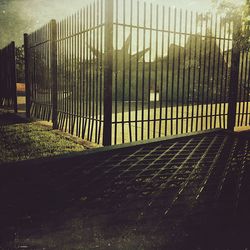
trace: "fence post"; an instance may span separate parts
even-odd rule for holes
[[[232,44],[231,65],[231,74],[229,86],[229,90],[228,103],[229,101],[228,108],[228,128],[230,131],[234,131],[234,129],[236,122],[236,114],[237,110],[236,109],[237,105],[238,87],[239,72],[240,60],[240,44],[241,25],[240,21],[234,21],[233,24],[233,39]]]
[[[13,40],[11,43],[11,67],[12,71],[11,74],[12,80],[12,84],[13,90],[12,88],[13,94],[12,92],[13,98],[14,112],[17,113],[17,94],[16,85],[17,81],[16,68],[16,50],[15,43]]]
[[[52,93],[52,101],[51,99],[52,105],[52,117],[53,129],[58,129],[58,120],[57,101],[57,25],[56,20],[52,19],[51,22],[50,27],[51,25],[51,60],[51,73]]]
[[[3,75],[2,70],[3,72],[2,63],[2,49],[0,49],[0,107],[1,107],[3,103],[2,104],[3,100],[3,92],[2,81],[3,83],[2,78],[2,73]]]
[[[24,36],[24,51],[25,69],[25,83],[26,101],[26,117],[29,118],[31,117],[30,111],[31,109],[31,93],[30,89],[29,74],[29,56],[28,39],[28,34],[25,33]]]
[[[105,29],[104,36],[105,34],[104,49],[104,120],[103,141],[103,145],[106,146],[111,145],[112,141],[112,87],[113,65],[113,6],[114,8],[113,0],[105,0]]]

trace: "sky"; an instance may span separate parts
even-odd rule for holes
[[[13,40],[16,40],[17,45],[21,45],[23,41],[23,33],[29,33],[40,27],[52,19],[60,20],[65,17],[74,13],[91,0],[0,0],[0,48],[1,48]],[[186,9],[200,12],[213,11],[214,9],[212,4],[212,0],[189,0],[191,1],[183,0],[146,0],[144,1],[149,2],[157,3],[161,5],[170,6],[178,8],[182,8]],[[237,3],[241,3],[245,0],[233,0]],[[124,0],[129,1],[131,0]]]

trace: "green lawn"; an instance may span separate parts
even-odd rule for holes
[[[53,131],[49,126],[45,126],[38,122],[28,122],[28,123],[17,118],[12,114],[0,114],[0,164],[10,162],[30,159],[53,156],[71,152],[78,152],[83,151],[90,147],[90,144],[82,142],[78,143],[76,139],[68,135],[67,136],[61,132],[57,131]]]

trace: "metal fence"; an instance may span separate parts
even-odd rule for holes
[[[115,90],[115,113],[113,121],[114,129],[114,142],[121,142],[153,138],[163,136],[196,131],[219,127],[227,127],[227,107],[228,97],[227,88],[229,80],[228,68],[229,62],[228,52],[232,46],[232,41],[229,24],[223,25],[220,19],[216,16],[206,15],[169,8],[161,7],[157,5],[131,1],[117,0],[115,6],[115,78],[114,82]],[[116,107],[120,104],[122,108],[121,113]],[[119,43],[125,46],[119,51]],[[119,6],[123,6],[121,13]],[[121,130],[121,137],[117,136]],[[229,32],[224,31],[229,28]]]
[[[60,21],[57,25],[57,66],[58,108],[58,115],[59,127],[71,133],[86,139],[101,144],[104,119],[103,114],[103,90],[104,86],[103,81],[104,70],[103,66],[104,34],[104,25],[103,2],[97,2],[88,6],[72,16]],[[100,51],[99,55],[95,54],[95,51]]]
[[[103,143],[103,137],[104,109],[103,105],[104,97],[104,72],[102,51],[104,51],[104,26],[103,1],[98,2],[91,4],[82,9],[77,13],[58,22],[53,21],[33,33],[29,35],[25,35],[26,64],[27,72],[26,81],[30,87],[31,100],[30,101],[30,109],[31,115],[41,119],[45,119],[50,120],[54,112],[53,126],[68,132],[97,143]],[[100,51],[100,56],[96,57],[94,50]]]
[[[15,112],[17,112],[17,104],[16,83],[16,61],[15,48],[15,44],[16,43],[12,42],[4,48],[0,50],[0,107],[14,109]]]
[[[58,22],[53,21],[31,34],[25,36],[26,60],[26,81],[31,93],[31,114],[42,119],[52,119],[54,126],[73,134],[100,144],[108,145],[216,128],[227,128],[231,129],[235,126],[249,126],[249,59],[248,50],[241,51],[235,50],[233,24],[224,22],[220,17],[209,14],[201,14],[166,7],[139,1],[113,0],[99,0],[88,5],[73,15]]]

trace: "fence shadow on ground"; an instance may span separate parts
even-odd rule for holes
[[[14,125],[15,124],[28,123],[28,120],[24,118],[13,113],[6,112],[6,111],[2,113],[1,114],[1,109],[0,112],[0,126]]]
[[[250,201],[248,196],[250,173],[246,167],[249,163],[249,133],[243,136],[222,131],[178,138],[116,149],[109,150],[74,158],[66,158],[48,162],[41,161],[21,163],[17,165],[9,165],[0,169],[0,194],[1,198],[0,217],[0,241],[11,244],[11,248],[3,249],[20,249],[22,245],[27,249],[62,249],[195,249],[245,249],[249,240],[249,213]]]

